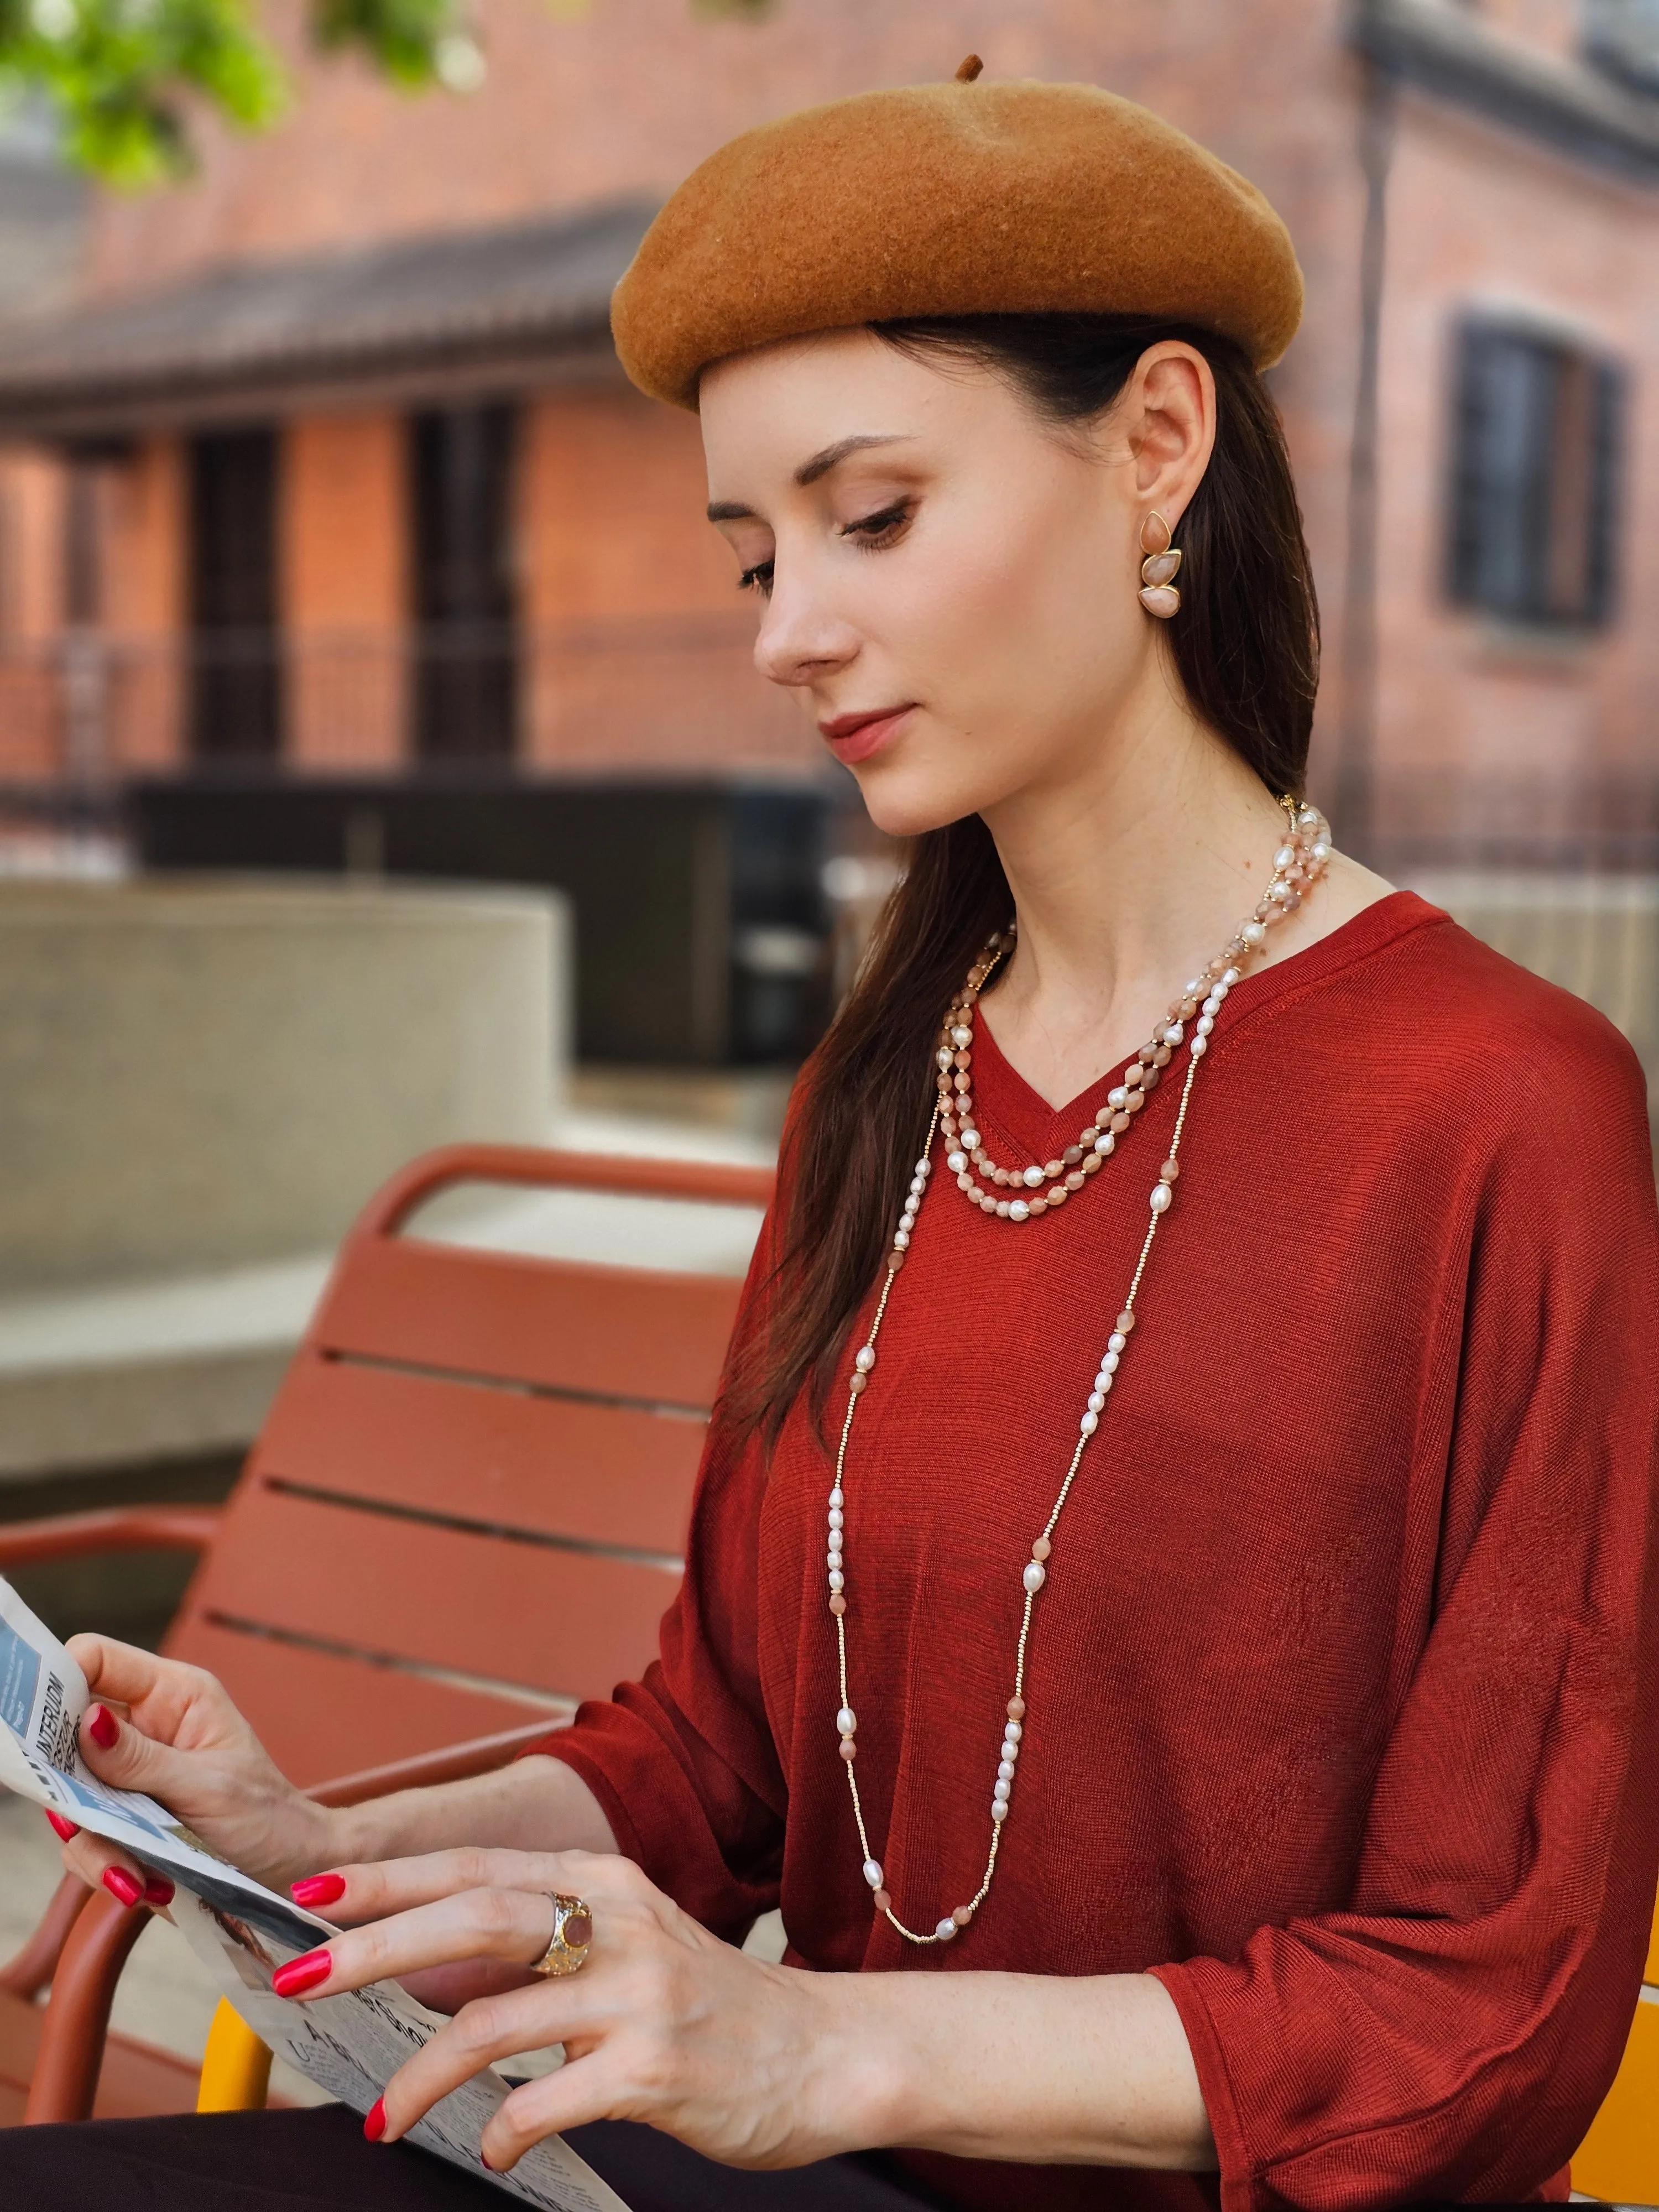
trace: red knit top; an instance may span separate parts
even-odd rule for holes
[[[1232,992],[1194,1089],[1177,1185],[1137,1300],[1139,1323],[1058,1531],[1034,1619],[1023,1750],[991,1895],[959,1941],[918,1951],[872,1911],[842,1763],[824,1552],[831,1460],[798,1407],[768,1471],[714,1426],[696,1494],[684,1588],[664,1621],[660,1662],[545,1744],[595,1790],[625,1850],[700,1921],[730,1935],[781,1903],[794,1964],[830,1971],[1156,1972],[1180,2008],[1215,2132],[1226,2208],[1552,2197],[1619,2061],[1641,1974],[1659,1860],[1659,1544],[1650,1544],[1659,1451],[1659,1230],[1641,1070],[1616,1031],[1583,1004],[1504,961],[1411,893],[1399,893]],[[845,1489],[852,1692],[869,1833],[902,1918],[925,1929],[978,1887],[1028,1559],[1067,1464],[1092,1376],[1128,1285],[1179,1098],[1166,1079],[1100,1175],[1065,1210],[1018,1225],[971,1210],[939,1164],[882,1330],[879,1366],[855,1421]],[[1182,2208],[1217,2203],[1216,2178],[915,2158],[919,2174],[964,2206]],[[1043,1160],[1074,1140],[1101,1086],[1055,1113],[1012,1071],[979,1024],[975,1115],[997,1158]]]

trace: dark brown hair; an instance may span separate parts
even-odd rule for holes
[[[723,1409],[740,1433],[760,1428],[769,1445],[803,1389],[820,1419],[833,1368],[859,1306],[877,1276],[927,1129],[933,1091],[932,1052],[942,1013],[987,938],[1010,918],[1012,895],[988,829],[976,815],[911,840],[902,878],[884,910],[855,985],[803,1073],[786,1135],[781,1188],[787,1194],[763,1326],[738,1359]],[[1302,791],[1318,673],[1318,617],[1313,580],[1281,425],[1271,397],[1239,347],[1203,330],[1134,318],[1082,314],[987,315],[876,324],[877,335],[909,356],[983,368],[1006,376],[1042,419],[1059,428],[1097,417],[1118,398],[1145,350],[1164,339],[1186,340],[1204,356],[1214,373],[1218,410],[1213,457],[1175,534],[1184,552],[1181,611],[1167,633],[1188,701],[1276,795]]]

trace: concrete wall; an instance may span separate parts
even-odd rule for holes
[[[433,888],[413,890],[154,879],[125,885],[0,886],[0,1293],[235,1266],[327,1249],[381,1179],[416,1152],[452,1139],[543,1141],[564,1060],[567,929],[561,902],[549,894]]]

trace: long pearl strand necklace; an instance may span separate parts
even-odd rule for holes
[[[1043,1200],[999,1200],[977,1189],[969,1169],[984,1158],[965,1119],[971,1108],[968,1079],[973,1005],[1012,944],[1012,930],[999,933],[988,943],[945,1018],[950,1054],[939,1048],[938,1098],[886,1262],[885,1277],[866,1340],[854,1355],[828,1508],[827,1571],[830,1609],[836,1627],[839,1699],[836,1727],[873,1905],[908,1942],[918,1945],[948,1943],[967,1927],[989,1893],[1012,1792],[1028,1711],[1024,1692],[1034,1607],[1048,1577],[1054,1537],[1089,1443],[1097,1429],[1136,1322],[1135,1304],[1160,1223],[1171,1204],[1179,1173],[1179,1152],[1194,1085],[1218,1015],[1246,964],[1264,945],[1268,927],[1291,914],[1326,871],[1330,855],[1328,827],[1317,810],[1285,799],[1292,826],[1286,844],[1275,854],[1273,881],[1250,918],[1172,1006],[1170,1018],[1107,1098],[1112,1110],[1057,1162],[1025,1170],[1018,1179],[1033,1190],[1045,1179],[1057,1182]],[[1169,1152],[1149,1197],[1149,1218],[1129,1287],[1092,1382],[1064,1480],[1022,1571],[1024,1601],[1015,1656],[1014,1679],[996,1765],[988,1858],[977,1891],[924,1933],[900,1919],[868,1835],[856,1774],[857,1717],[850,1702],[844,1506],[847,1460],[855,1411],[876,1368],[878,1337],[930,1182],[933,1139],[941,1127],[953,1148],[946,1160],[960,1187],[984,1212],[1020,1221],[1063,1201],[1103,1164],[1137,1108],[1112,1103],[1119,1087],[1145,1101],[1146,1070],[1159,1074],[1184,1042],[1188,1059]]]

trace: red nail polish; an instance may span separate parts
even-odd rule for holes
[[[170,1905],[175,1894],[174,1883],[163,1877],[154,1877],[146,1883],[143,1894],[144,1902],[149,1905],[159,1909]]]
[[[103,1886],[125,1908],[132,1909],[144,1893],[138,1882],[122,1868],[112,1867],[105,1870],[101,1878]]]
[[[493,2173],[497,2170],[493,2166],[487,2154],[480,2146],[478,2154],[480,2162],[485,2170]]]
[[[344,1877],[334,1872],[303,1879],[291,1885],[290,1893],[295,1902],[303,1907],[313,1908],[337,1902],[343,1894],[346,1886]]]
[[[378,2142],[384,2135],[386,2124],[386,2118],[383,2100],[377,2100],[365,2117],[363,2124],[363,2135],[371,2142]]]
[[[80,1833],[79,1827],[52,1809],[47,1809],[46,1815],[51,1826],[62,1841],[68,1842]]]
[[[91,1706],[88,1715],[88,1732],[94,1744],[105,1751],[112,1748],[118,1738],[118,1724],[113,1714],[102,1703]]]
[[[273,1977],[272,1986],[276,1995],[284,1998],[298,1996],[326,1979],[331,1970],[331,1954],[326,1948],[304,1954],[280,1967]]]

